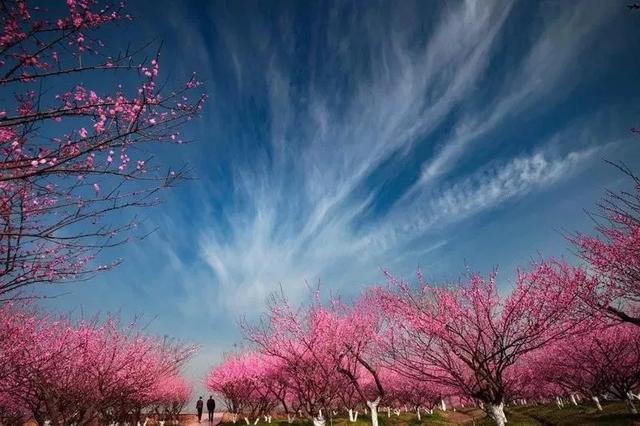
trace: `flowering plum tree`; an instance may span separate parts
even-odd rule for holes
[[[135,234],[136,218],[124,212],[156,204],[160,192],[185,177],[183,170],[163,170],[155,164],[153,156],[154,146],[159,142],[180,143],[179,129],[202,108],[203,97],[190,94],[199,84],[193,77],[172,91],[159,81],[159,51],[147,59],[147,45],[134,49],[109,51],[98,38],[103,27],[131,18],[119,7],[98,4],[96,0],[67,0],[66,12],[34,6],[23,0],[10,0],[2,3],[0,17],[0,89],[4,95],[15,94],[9,99],[4,98],[0,115],[0,297],[7,297],[16,290],[32,283],[87,279],[96,271],[115,265],[93,265],[92,260],[101,249],[124,243]],[[95,88],[78,81],[101,81]],[[109,87],[107,75],[120,82]]]
[[[224,362],[212,369],[206,380],[207,387],[221,397],[224,401],[228,411],[233,414],[233,423],[237,421],[238,416],[242,414],[248,425],[252,419],[256,424],[262,416],[270,422],[272,412],[280,403],[288,415],[291,403],[287,397],[287,379],[280,359],[266,356],[252,351],[227,356]]]
[[[418,420],[421,421],[421,411],[425,411],[433,414],[433,410],[443,401],[443,398],[452,394],[451,390],[445,387],[440,386],[432,381],[418,380],[414,378],[408,378],[399,374],[387,374],[388,379],[385,380],[386,386],[394,396],[394,399],[400,404],[405,404],[415,410]],[[393,367],[389,372],[394,372]]]
[[[205,381],[207,387],[224,401],[227,411],[233,415],[233,422],[235,423],[239,414],[243,412],[252,384],[249,382],[244,369],[245,361],[242,354],[233,354],[227,356],[225,360],[210,371]]]
[[[578,253],[588,264],[598,280],[596,285],[587,281],[583,291],[583,297],[590,307],[604,312],[616,320],[640,325],[640,313],[639,309],[640,297],[640,179],[627,168],[617,166],[630,177],[633,184],[633,191],[608,192],[599,205],[599,212],[593,216],[597,223],[596,230],[600,236],[595,236],[579,233],[569,237]]]
[[[162,400],[182,398],[183,389],[172,386],[171,391],[166,388],[167,380],[175,384],[172,378],[178,374],[178,368],[193,354],[194,348],[142,335],[132,325],[124,328],[113,318],[100,323],[96,320],[75,323],[67,317],[55,317],[48,315],[37,315],[27,310],[6,304],[0,308],[0,335],[2,339],[0,350],[3,366],[0,382],[0,399],[9,407],[19,407],[41,423],[47,420],[57,423],[85,425],[97,420],[106,421],[139,420],[142,409]],[[174,391],[172,398],[167,395]]]
[[[331,331],[334,324],[334,318],[330,312],[321,306],[317,298],[310,308],[293,309],[284,296],[274,296],[270,301],[267,314],[261,323],[255,326],[243,324],[247,338],[264,354],[281,360],[291,391],[302,409],[313,421],[316,426],[325,424],[325,415],[330,414],[339,399],[338,395],[350,384],[342,374],[338,373],[336,363],[340,341],[336,339],[336,330]]]
[[[178,424],[178,416],[189,401],[192,395],[192,389],[185,379],[179,375],[175,374],[169,374],[157,380],[152,391],[150,393],[155,401],[153,405],[153,410],[159,416],[165,419],[173,420],[175,424]]]
[[[389,367],[410,378],[437,383],[451,388],[459,395],[480,400],[497,425],[506,423],[503,407],[509,391],[505,378],[509,369],[524,355],[579,330],[582,324],[573,315],[577,297],[576,286],[584,280],[583,272],[567,265],[542,263],[525,273],[519,273],[513,290],[508,296],[502,296],[497,292],[494,273],[487,279],[477,275],[472,275],[467,283],[449,287],[437,287],[427,284],[419,275],[420,285],[416,290],[408,284],[389,276],[391,287],[378,292],[380,306],[394,321],[395,332],[390,334],[385,344]],[[557,285],[561,278],[563,285]]]
[[[620,324],[612,326],[604,324],[603,326],[583,335],[572,337],[556,343],[541,351],[535,359],[542,378],[563,389],[570,394],[578,393],[593,400],[601,411],[600,396],[609,395],[621,400],[627,400],[631,411],[637,413],[634,401],[640,385],[640,332],[636,326],[631,324]]]
[[[369,407],[372,425],[378,426],[378,406],[385,395],[384,387],[379,372],[378,357],[375,351],[383,323],[377,310],[373,309],[366,297],[357,301],[350,307],[338,301],[333,302],[331,311],[323,310],[326,317],[323,339],[324,344],[332,355],[338,371],[347,377],[363,403]],[[322,310],[321,306],[315,308]]]

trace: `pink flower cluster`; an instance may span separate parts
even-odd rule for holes
[[[0,112],[0,230],[0,294],[9,294],[31,283],[82,280],[119,262],[97,266],[92,263],[96,252],[127,242],[135,228],[135,209],[157,205],[159,194],[185,176],[179,171],[162,169],[153,159],[154,146],[161,142],[179,145],[181,128],[202,109],[204,96],[191,94],[201,85],[192,75],[183,85],[167,92],[157,84],[160,73],[160,52],[120,53],[112,54],[99,39],[101,28],[114,22],[128,19],[122,8],[103,5],[94,0],[67,0],[67,10],[57,17],[45,8],[32,6],[23,0],[6,2],[0,21],[0,86],[8,93],[15,93],[15,101],[7,103]],[[124,83],[97,87],[74,84],[69,88],[66,84],[99,73],[110,73]]]

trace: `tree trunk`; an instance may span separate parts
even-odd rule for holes
[[[354,410],[352,409],[348,409],[349,421],[349,422],[354,423],[356,420],[357,413],[355,417],[354,415]]]
[[[491,418],[495,421],[496,425],[503,426],[508,422],[504,413],[504,402],[497,403],[499,404],[493,403],[489,404],[489,414]]]
[[[575,405],[573,406],[578,406],[577,401],[574,394],[571,394],[570,396],[571,402]]]
[[[603,411],[601,404],[598,397],[596,396],[592,396],[592,400],[596,403],[597,408],[599,411]]]
[[[366,403],[369,408],[370,408],[371,412],[371,422],[372,426],[377,426],[379,425],[378,420],[378,413],[377,408],[379,403],[381,399],[379,396],[376,400],[372,401],[367,401]]]
[[[441,401],[441,410],[443,411],[447,411],[447,406],[443,398]]]
[[[633,414],[638,414],[638,409],[636,408],[636,404],[634,404],[633,400],[635,399],[640,399],[640,398],[638,398],[638,395],[634,395],[633,392],[629,391],[628,393],[627,391],[627,403],[629,406],[629,411],[630,409]]]
[[[314,417],[313,420],[313,426],[324,426],[326,425],[326,421],[322,413],[322,409],[320,409],[319,412],[318,417]]]
[[[417,407],[416,411],[417,413],[417,417],[418,421],[421,421],[421,418],[420,407]]]

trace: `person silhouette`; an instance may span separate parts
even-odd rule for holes
[[[200,396],[196,404],[196,407],[198,419],[198,424],[199,422],[200,424],[203,411],[203,398],[204,397]]]
[[[214,413],[215,407],[215,401],[211,395],[210,394],[210,398],[207,401],[208,416],[208,420],[209,422],[213,422]]]

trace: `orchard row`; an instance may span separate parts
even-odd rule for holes
[[[568,237],[582,261],[578,266],[556,259],[542,260],[520,271],[506,290],[496,288],[496,275],[469,274],[461,283],[447,285],[427,283],[419,273],[415,284],[387,275],[387,284],[371,288],[350,304],[337,299],[324,303],[319,294],[302,307],[292,306],[284,296],[274,297],[268,303],[267,315],[257,324],[243,323],[244,335],[250,343],[246,351],[229,355],[207,378],[208,387],[225,401],[229,411],[250,421],[282,412],[291,420],[302,413],[318,426],[323,425],[329,412],[348,412],[351,420],[366,409],[376,426],[379,406],[397,409],[410,406],[420,417],[420,411],[430,411],[439,404],[472,404],[482,408],[499,426],[507,423],[503,405],[557,401],[559,405],[584,399],[601,410],[601,398],[626,400],[633,413],[640,383],[640,181],[627,170],[634,183],[634,192],[609,193],[601,205],[597,236],[575,234]]]
[[[195,348],[170,341],[146,336],[136,329],[134,323],[124,326],[112,318],[102,321],[73,321],[67,316],[38,315],[27,307],[5,304],[0,309],[0,425],[21,424],[33,417],[41,426],[47,420],[54,424],[75,425],[124,423],[137,424],[143,415],[155,414],[160,420],[174,420],[191,397],[191,386],[179,375],[179,368],[194,354]]]

